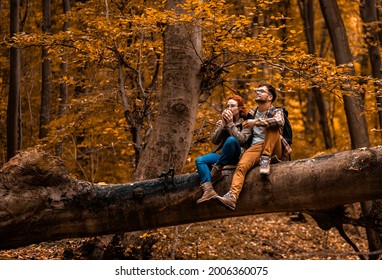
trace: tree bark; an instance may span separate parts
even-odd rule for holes
[[[46,47],[42,47],[42,76],[41,84],[42,82],[41,97],[40,122],[39,134],[39,138],[43,138],[47,136],[48,132],[46,125],[48,125],[50,121],[51,94],[51,74],[50,61],[48,57],[48,50]],[[51,33],[51,0],[44,0],[42,10],[43,8],[43,18],[42,31],[45,33]]]
[[[372,73],[373,78],[382,78],[381,63],[381,57],[379,49],[378,30],[377,31],[378,24],[376,0],[361,0],[360,3],[360,11],[361,17],[364,23],[363,31],[365,38],[365,42],[368,48],[369,57]],[[382,94],[378,92],[376,96],[377,110],[378,108],[379,127],[382,128]],[[377,88],[381,86],[380,84],[376,84]]]
[[[147,179],[156,177],[171,166],[175,169],[176,173],[181,173],[191,146],[197,113],[200,82],[201,80],[199,75],[201,64],[201,35],[200,28],[195,25],[176,24],[168,26],[164,36],[164,53],[163,76],[162,95],[160,99],[159,108],[154,127],[147,144],[142,152],[136,172],[135,177],[138,180]],[[173,9],[179,14],[183,12],[177,5],[183,3],[185,0],[168,0],[166,3],[166,9]]]
[[[13,157],[20,148],[19,143],[18,123],[19,119],[19,112],[20,92],[21,60],[21,48],[11,47],[10,50],[10,79],[8,100],[7,111],[7,158],[8,160]],[[20,31],[19,19],[20,5],[20,0],[14,0],[10,2],[10,36],[12,37]]]
[[[350,49],[346,31],[340,12],[337,1],[327,0],[320,0],[320,6],[328,29],[332,44],[335,58],[337,65],[348,65],[348,74],[351,76],[355,76],[355,70],[353,64],[354,59]],[[368,130],[365,115],[363,111],[362,100],[360,94],[351,90],[348,85],[344,85],[342,89],[345,93],[343,95],[344,105],[351,141],[352,148],[369,147],[370,145]]]
[[[381,58],[380,54],[378,40],[377,21],[377,15],[376,0],[367,0],[369,1],[361,0],[360,3],[360,11],[361,17],[364,23],[364,28],[365,42],[368,47],[368,51],[372,72],[372,76],[379,79],[382,77],[381,66]],[[371,252],[379,250],[382,246],[382,236],[378,233],[372,230],[367,230],[368,239],[373,241],[369,243],[369,249]],[[380,201],[370,201],[362,203],[362,211],[365,215],[369,214],[376,205],[379,206],[382,202]],[[382,128],[382,95],[379,93],[377,93],[376,98],[376,102],[378,111],[379,123],[379,127]],[[379,255],[371,255],[370,258],[373,259],[377,259]],[[379,88],[381,84],[377,83],[375,87]]]
[[[106,185],[96,185],[71,178],[59,158],[34,151],[22,153],[14,157],[0,169],[0,245],[0,249],[14,248],[40,242],[69,238],[92,236],[149,229],[167,226],[238,216],[266,213],[296,211],[310,213],[316,209],[326,209],[354,202],[382,198],[382,146],[373,148],[353,150],[317,158],[286,162],[272,165],[272,173],[266,178],[260,177],[258,167],[251,170],[247,175],[243,190],[238,202],[236,211],[229,210],[216,200],[197,205],[196,200],[203,194],[199,186],[197,174],[177,175],[173,179],[165,177],[128,184]],[[223,171],[225,177],[213,186],[221,196],[228,190],[233,169]]]
[[[355,76],[355,70],[353,64],[353,59],[348,40],[346,31],[340,13],[337,1],[320,0],[320,6],[326,22],[331,39],[332,44],[337,65],[352,65],[348,71],[351,76]],[[348,95],[343,95],[344,105],[351,141],[352,148],[370,147],[370,144],[366,120],[362,105],[362,99],[360,94],[355,92],[350,92],[348,88]],[[371,229],[367,229],[369,248],[378,248],[378,250],[382,249],[381,237]],[[363,205],[363,210],[366,210],[370,208],[369,206]],[[363,215],[367,215],[369,213],[363,211]],[[377,204],[377,202],[367,202],[373,204]],[[382,211],[379,210],[380,215],[382,215]]]

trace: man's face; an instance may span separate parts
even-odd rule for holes
[[[255,90],[256,94],[255,101],[258,103],[265,103],[272,100],[272,96],[270,92],[269,92],[267,87],[266,86],[262,86],[256,89]]]

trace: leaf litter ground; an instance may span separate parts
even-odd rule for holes
[[[303,219],[295,213],[276,213],[242,217],[238,217],[157,229],[140,235],[142,239],[155,235],[155,244],[150,247],[149,258],[158,260],[171,259],[193,260],[197,259],[204,260],[210,259],[221,260],[246,260],[250,259],[279,260],[283,259],[290,260],[326,260],[335,259],[340,260],[359,259],[353,249],[339,234],[335,228],[325,231],[321,230],[310,216],[303,214]],[[50,259],[68,259],[68,252],[75,252],[87,239],[68,239],[52,242],[45,242],[16,249],[0,251],[0,259],[22,259],[26,260],[35,259],[39,260]],[[351,226],[345,226],[345,230],[354,243],[356,243],[361,252],[367,252],[367,243],[364,229]],[[84,257],[72,253],[72,259],[87,259]],[[126,254],[134,248],[126,247],[124,253]]]

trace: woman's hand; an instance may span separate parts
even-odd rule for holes
[[[227,110],[224,110],[222,114],[222,118],[226,124],[232,123],[233,121],[233,114],[231,110],[225,109]]]
[[[219,119],[216,123],[216,127],[220,127],[225,125],[224,124],[222,119]]]

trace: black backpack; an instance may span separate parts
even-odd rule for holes
[[[284,107],[278,107],[274,106],[269,112],[269,115],[272,116],[273,114],[275,109],[280,108],[283,110],[284,118],[284,123],[282,137],[286,140],[289,145],[292,145],[293,133],[291,124],[288,118],[288,112],[286,108]]]
[[[284,123],[282,136],[287,142],[290,146],[292,145],[293,133],[291,124],[288,118],[288,112],[286,108],[284,107],[273,106],[270,111],[269,110],[268,116],[272,116],[273,115],[275,110],[280,108],[283,110],[284,118]],[[252,110],[252,108],[248,114],[248,118],[254,118],[256,114],[257,109],[257,107],[255,111]]]

